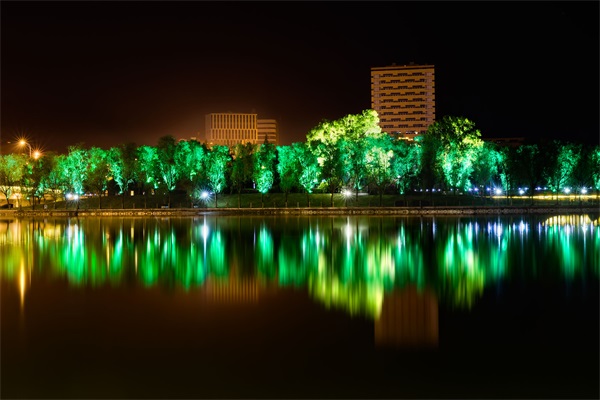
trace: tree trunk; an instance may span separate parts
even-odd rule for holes
[[[102,193],[100,193],[99,196],[99,209],[102,209],[101,202]]]
[[[219,193],[215,192],[215,208],[218,208],[218,201],[217,203],[218,194]]]

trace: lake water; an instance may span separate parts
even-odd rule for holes
[[[105,218],[0,220],[1,340],[1,398],[523,398],[599,398],[599,308],[600,220],[595,215],[452,217],[376,217],[254,217],[209,215],[195,218]]]

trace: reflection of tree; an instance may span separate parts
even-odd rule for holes
[[[585,216],[557,216],[539,223],[504,218],[452,219],[434,224],[416,225],[413,219],[355,217],[297,218],[297,226],[290,221],[275,218],[209,217],[203,219],[60,219],[45,222],[20,220],[0,230],[1,279],[14,279],[24,261],[35,265],[25,270],[51,277],[63,277],[74,286],[122,285],[133,282],[146,286],[181,287],[188,290],[204,285],[211,280],[223,283],[276,281],[279,286],[306,287],[310,294],[325,306],[339,308],[353,315],[366,315],[376,319],[381,312],[384,297],[406,287],[431,288],[440,299],[462,307],[470,307],[488,286],[505,279],[511,274],[535,271],[538,264],[546,267],[533,274],[533,279],[539,279],[538,274],[554,274],[571,278],[578,275],[585,277],[590,273],[597,277],[600,257],[600,226]],[[543,243],[542,252],[531,251],[533,241]]]

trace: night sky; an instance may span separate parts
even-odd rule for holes
[[[204,131],[204,115],[211,112],[256,112],[260,118],[277,118],[282,145],[305,140],[306,133],[323,119],[335,119],[370,108],[370,67],[394,64],[434,64],[436,68],[436,118],[446,115],[463,116],[472,119],[485,137],[545,137],[599,144],[599,2],[513,1],[491,2],[341,2],[273,2],[201,2],[117,1],[19,2],[1,1],[1,130],[2,154],[14,150],[10,142],[22,135],[45,149],[66,153],[67,146],[78,143],[106,148],[127,142],[154,145],[164,134],[186,139]]]

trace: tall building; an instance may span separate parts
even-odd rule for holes
[[[258,144],[263,144],[266,138],[270,144],[278,145],[279,141],[277,125],[277,121],[274,119],[257,119],[258,139]]]
[[[257,114],[235,113],[213,113],[205,115],[205,131],[206,143],[210,146],[218,145],[233,146],[239,143],[258,143]]]
[[[425,133],[427,129],[435,120],[435,78],[433,65],[416,65],[412,63],[408,65],[398,66],[394,64],[386,67],[371,67],[371,107],[378,112],[381,130],[388,133],[399,133],[408,138],[412,138],[417,134]]]

